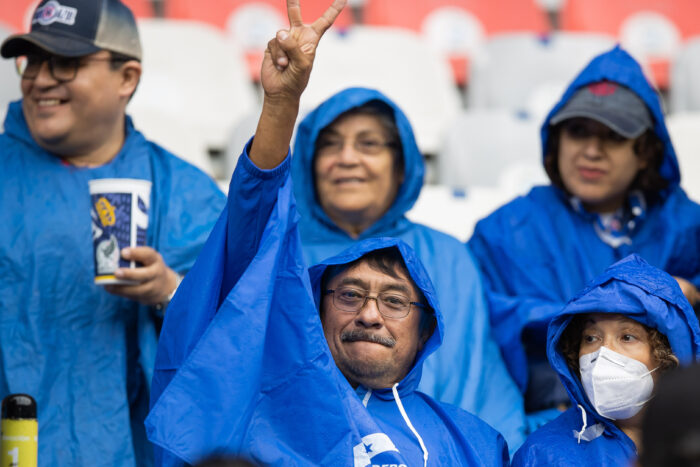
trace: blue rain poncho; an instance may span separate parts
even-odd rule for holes
[[[445,340],[441,348],[424,363],[420,390],[439,400],[456,405],[481,417],[504,435],[513,450],[524,441],[526,431],[522,397],[509,374],[492,336],[480,276],[470,252],[455,238],[407,219],[405,215],[415,202],[423,185],[424,169],[423,158],[416,144],[411,126],[403,112],[390,100],[378,91],[360,88],[351,88],[334,95],[306,117],[298,127],[292,164],[295,194],[302,219],[299,226],[305,258],[309,264],[314,264],[351,246],[359,240],[384,236],[399,238],[411,246],[427,270],[435,286],[447,327]],[[381,101],[392,110],[403,148],[404,166],[403,182],[391,207],[377,222],[354,239],[332,222],[320,205],[316,195],[313,164],[315,143],[320,131],[334,121],[340,114],[371,101]]]
[[[437,401],[417,391],[424,359],[440,345],[444,330],[436,295],[426,272],[412,250],[398,239],[380,238],[360,242],[344,253],[307,270],[302,253],[288,159],[273,170],[259,170],[243,151],[232,179],[227,210],[220,218],[194,267],[185,279],[166,314],[158,350],[152,396],[153,406],[146,423],[149,439],[157,445],[160,465],[182,465],[183,461],[191,463],[215,451],[243,455],[269,465],[319,466],[424,465],[424,454],[429,466],[458,465],[507,465],[507,447],[501,435],[477,418],[458,408]],[[370,391],[360,386],[354,391],[335,364],[322,330],[319,312],[321,275],[329,264],[347,264],[371,250],[396,247],[404,259],[410,275],[435,311],[437,327],[417,356],[413,368],[395,388]]]
[[[115,158],[97,169],[71,166],[39,147],[31,137],[19,101],[10,105],[4,132],[0,137],[0,217],[3,226],[0,233],[0,399],[10,393],[28,393],[36,399],[38,408],[40,466],[126,466],[147,464],[150,450],[142,423],[148,408],[148,386],[155,356],[156,339],[152,309],[110,294],[93,283],[94,273],[88,180],[100,178],[134,178],[152,181],[147,244],[160,252],[168,266],[182,275],[191,267],[226,200],[209,176],[143,138],[127,117],[125,144]]]
[[[591,313],[620,313],[651,328],[656,329],[667,337],[673,352],[683,366],[700,361],[700,330],[696,316],[674,279],[662,271],[649,265],[637,255],[631,255],[612,266],[569,302],[565,309],[552,320],[548,332],[547,352],[550,363],[562,380],[573,406],[557,418],[534,432],[516,454],[513,460],[513,466],[606,466],[613,467],[631,465],[636,456],[636,447],[632,440],[609,420],[598,414],[587,397],[577,371],[570,369],[560,350],[560,340],[565,329],[576,315]],[[585,427],[580,442],[578,434]]]
[[[564,305],[568,299],[611,264],[632,253],[637,253],[651,264],[671,274],[691,281],[696,287],[700,286],[700,206],[689,199],[679,185],[680,177],[676,156],[671,143],[657,95],[645,78],[640,67],[629,54],[617,47],[594,59],[571,84],[558,104],[551,110],[542,127],[542,147],[546,149],[550,130],[549,121],[580,87],[603,80],[615,82],[632,90],[645,102],[654,120],[654,131],[663,143],[664,153],[660,173],[670,184],[659,196],[660,200],[642,209],[628,230],[629,242],[613,247],[603,241],[596,232],[592,213],[574,209],[565,192],[551,185],[535,187],[529,193],[510,202],[479,222],[469,243],[483,273],[490,309],[494,336],[500,345],[509,370],[524,392],[528,382],[528,360],[522,342],[523,331],[527,331],[531,353],[544,356],[546,328],[550,320]]]

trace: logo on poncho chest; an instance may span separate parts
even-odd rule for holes
[[[362,437],[362,442],[353,447],[354,463],[354,467],[408,467],[401,461],[399,452],[389,437],[383,433],[376,433]]]

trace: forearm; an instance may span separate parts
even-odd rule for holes
[[[266,96],[264,100],[261,114],[250,151],[250,159],[258,168],[266,170],[272,169],[280,165],[287,155],[299,109],[299,99],[294,97],[284,98],[270,98]]]

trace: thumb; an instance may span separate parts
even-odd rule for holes
[[[290,60],[290,64],[299,66],[305,69],[305,66],[309,60],[308,54],[312,56],[316,46],[312,44],[308,44],[304,47],[308,50],[302,50],[297,41],[287,30],[279,30],[276,36],[278,43],[284,52],[286,53]]]

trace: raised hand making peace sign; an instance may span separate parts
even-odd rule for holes
[[[299,0],[287,0],[287,7],[290,29],[278,31],[276,37],[269,41],[262,64],[261,79],[263,88],[267,97],[287,97],[298,100],[307,84],[314,59],[317,46],[322,36],[334,22],[345,4],[345,0],[335,0],[322,16],[309,25],[304,24],[302,20],[300,4]]]
[[[278,31],[275,38],[269,41],[262,64],[261,79],[264,92],[263,108],[250,153],[250,158],[258,167],[266,169],[276,167],[286,156],[298,111],[300,97],[308,82],[318,44],[322,36],[333,23],[345,5],[346,0],[335,0],[323,14],[310,25],[303,24],[299,0],[287,0],[287,8],[290,25],[290,29]]]

